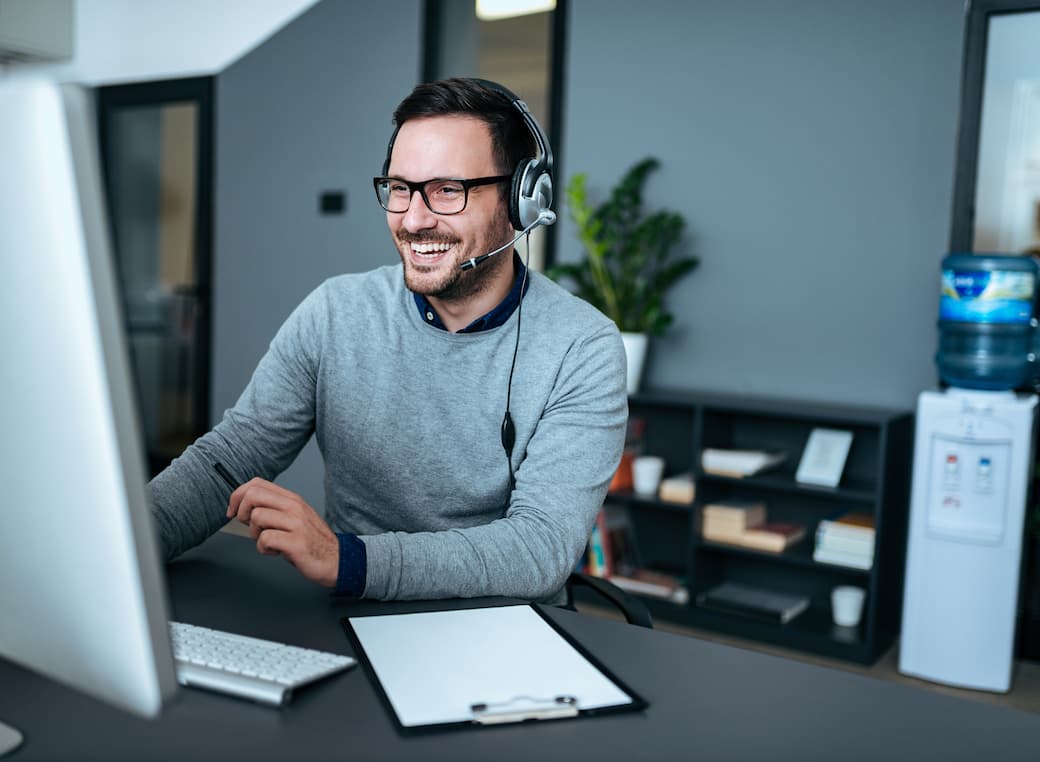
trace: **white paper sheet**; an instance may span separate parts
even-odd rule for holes
[[[473,721],[475,704],[487,704],[491,710],[521,708],[534,703],[550,703],[558,697],[574,697],[579,711],[632,704],[635,700],[606,676],[528,605],[476,609],[355,617],[348,618],[402,726],[407,727]]]

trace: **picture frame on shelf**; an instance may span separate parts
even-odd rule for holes
[[[839,485],[853,439],[852,431],[821,428],[812,429],[805,447],[795,477],[797,482],[816,486],[835,487]]]

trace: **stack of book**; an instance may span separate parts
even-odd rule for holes
[[[707,503],[702,510],[702,534],[706,539],[723,540],[738,538],[749,528],[763,524],[766,518],[766,506],[763,502],[747,500],[730,500]]]
[[[764,503],[755,501],[731,500],[706,504],[702,511],[702,536],[709,541],[727,543],[770,552],[781,552],[806,536],[806,525],[791,522],[767,521],[767,510]]]
[[[863,513],[849,512],[835,519],[821,520],[816,531],[813,557],[816,561],[868,570],[872,567],[874,554],[875,536],[874,520],[872,515]]]

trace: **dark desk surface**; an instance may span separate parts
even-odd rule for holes
[[[183,689],[158,722],[140,720],[0,661],[0,719],[22,730],[27,740],[9,760],[309,760],[537,760],[788,760],[1040,760],[1040,717],[1004,707],[946,696],[935,692],[551,608],[549,614],[651,704],[645,712],[498,727],[455,730],[409,736],[400,735],[362,667],[300,691],[287,708],[275,709],[197,690]],[[340,603],[305,581],[282,560],[257,555],[249,540],[221,533],[167,568],[174,619],[351,655],[352,651],[338,618],[351,613],[436,608],[433,604]]]

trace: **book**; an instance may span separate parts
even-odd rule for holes
[[[702,529],[702,537],[706,540],[724,543],[739,544],[743,530],[739,529],[721,528],[716,527],[709,524],[705,524]]]
[[[602,577],[608,576],[612,570],[612,566],[607,535],[605,511],[601,509],[597,517],[588,541],[588,573],[593,576]]]
[[[734,499],[734,500],[714,502],[706,504],[702,509],[702,520],[705,525],[710,524],[718,528],[730,527],[740,530],[763,523],[766,519],[766,504],[760,501]]]
[[[844,514],[833,520],[826,520],[842,528],[855,529],[857,528],[873,532],[875,528],[875,522],[873,514],[852,511]]]
[[[807,528],[804,524],[789,522],[769,522],[744,530],[739,537],[738,542],[744,546],[760,550],[780,552],[802,540],[806,536]]]
[[[697,603],[703,607],[767,620],[784,624],[795,618],[809,607],[810,599],[806,596],[791,594],[736,582],[724,582],[698,595]]]
[[[712,474],[736,477],[744,477],[753,475],[782,463],[786,457],[786,453],[775,451],[724,449],[719,448],[706,448],[702,451],[701,458],[702,466],[705,471]]]
[[[706,523],[702,529],[702,536],[708,540],[736,545],[757,550],[773,552],[780,552],[802,540],[808,534],[806,525],[790,522],[767,522],[750,528],[735,531],[727,528],[719,528]]]
[[[695,497],[695,485],[692,473],[684,473],[663,479],[659,485],[658,496],[662,501],[684,504],[693,504]]]
[[[872,568],[873,562],[873,554],[854,553],[826,548],[817,547],[814,551],[813,556],[814,561],[855,568],[863,570],[868,570]]]
[[[689,600],[689,593],[682,579],[672,575],[647,569],[634,569],[626,574],[614,574],[608,579],[620,588],[626,591],[667,600],[679,604],[686,604]]]
[[[825,519],[820,521],[817,528],[817,536],[822,532],[826,535],[842,536],[850,538],[856,538],[873,541],[876,533],[874,525],[874,518],[871,514],[856,512],[850,512],[833,519]]]
[[[609,558],[610,567],[607,574],[626,573],[630,569],[641,565],[633,526],[627,507],[607,503],[601,511],[605,518],[600,532],[605,532],[606,554]]]
[[[702,524],[701,533],[705,539],[721,541],[729,541],[736,542],[740,540],[748,528],[741,525],[726,521],[714,521],[710,519],[705,519]],[[764,522],[758,522],[755,526],[760,526]]]
[[[702,522],[702,534],[708,535],[709,534],[733,536],[738,536],[751,527],[760,525],[765,522],[757,520],[750,526],[745,526],[743,522],[718,519],[714,519],[710,517],[705,517]]]
[[[815,539],[815,548],[869,556],[873,556],[874,546],[874,538],[868,537],[851,536],[829,532],[825,529],[817,528]]]

